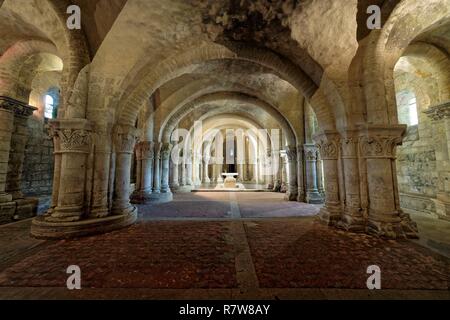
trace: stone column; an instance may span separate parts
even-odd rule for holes
[[[185,186],[187,185],[187,171],[186,164],[183,159],[181,166],[181,180],[180,185],[184,187]]]
[[[152,193],[153,181],[153,173],[154,151],[154,142],[148,141],[142,141],[136,145],[137,174],[136,189],[132,196],[133,202],[140,203],[146,203],[150,198]]]
[[[286,200],[291,201],[297,201],[298,193],[298,189],[297,180],[298,176],[297,167],[297,148],[294,146],[288,146],[286,149],[287,164],[288,178],[288,188],[286,196]]]
[[[432,119],[433,127],[433,134],[435,143],[436,163],[436,167],[438,174],[438,185],[436,199],[433,199],[436,207],[436,213],[439,218],[445,220],[450,221],[450,101],[449,101],[430,107],[425,113]],[[439,135],[441,139],[438,138]]]
[[[95,168],[96,159],[92,157],[95,153],[93,143],[108,144],[108,140],[99,140],[104,133],[100,133],[96,140],[92,142],[92,123],[85,119],[61,119],[50,121],[51,133],[55,141],[55,154],[60,156],[59,186],[56,190],[53,198],[57,205],[45,215],[36,217],[32,222],[31,233],[34,237],[42,239],[57,239],[79,237],[97,233],[107,232],[133,224],[137,218],[137,209],[129,204],[130,184],[130,172],[131,160],[136,136],[133,127],[117,126],[114,131],[113,138],[115,153],[111,155],[111,159],[116,159],[116,163],[111,162],[111,166],[115,167],[115,181],[106,183],[102,181],[96,188],[88,177],[96,177]],[[112,215],[108,217],[95,213],[94,208],[102,209],[97,212],[104,212],[104,204],[108,202],[110,198],[103,196],[105,192],[103,188],[107,183],[109,190],[114,189],[114,196],[112,200]],[[90,197],[91,191],[95,193],[94,197]],[[98,164],[104,164],[103,160],[99,160]],[[100,194],[95,194],[100,189]],[[111,179],[114,174],[110,174]]]
[[[273,179],[273,169],[272,164],[273,166],[272,157],[272,150],[270,149],[268,150],[267,150],[264,156],[263,167],[263,174],[264,182],[266,186],[266,188],[270,190],[274,188]]]
[[[324,169],[324,175],[326,188],[325,189],[325,205],[320,212],[320,218],[326,225],[337,225],[341,218],[341,203],[339,193],[339,174],[338,170],[339,146],[340,137],[338,133],[326,131],[315,136],[314,139],[317,143],[317,148],[318,148],[322,158]]]
[[[130,176],[132,160],[137,137],[137,129],[130,126],[116,126],[114,134],[114,145],[116,157],[114,189],[114,194],[112,212],[115,215],[125,215],[137,209],[131,205],[130,201],[131,189],[130,191],[131,180]]]
[[[110,126],[106,125],[105,126],[95,125],[96,131],[94,135],[95,143],[94,163],[93,174],[93,190],[90,214],[89,214],[91,218],[102,218],[107,216],[110,214],[108,197],[109,191],[109,181],[111,165],[111,141],[112,131]]]
[[[45,219],[47,222],[69,222],[78,221],[84,218],[86,206],[86,181],[87,159],[91,150],[92,140],[92,125],[87,119],[61,119],[51,121],[50,125],[53,132],[52,135],[56,141],[55,144],[55,152],[61,156],[61,160],[59,176],[59,185],[56,191],[57,205]]]
[[[211,182],[211,181],[209,177],[209,166],[210,158],[209,156],[205,156],[204,160],[203,173],[203,183],[208,184]]]
[[[339,227],[349,231],[358,232],[363,232],[366,228],[366,220],[367,212],[362,208],[360,188],[364,177],[360,177],[361,169],[365,164],[360,162],[358,155],[359,145],[358,137],[356,133],[348,130],[341,141],[341,154],[345,191],[344,212]]]
[[[223,183],[224,181],[222,174],[223,172],[223,168],[224,158],[216,158],[216,165],[215,163],[217,175],[217,180],[216,180],[218,184]]]
[[[153,181],[154,179],[153,186],[152,198],[159,196],[158,195],[161,191],[161,160],[161,152],[163,145],[164,144],[157,142],[159,143],[155,143],[154,156],[154,167],[153,165],[154,170]]]
[[[247,136],[244,141],[244,146],[243,169],[243,176],[242,178],[243,182],[248,182],[250,181],[249,174],[250,153],[250,151],[249,139]]]
[[[188,151],[186,153],[186,160],[185,158],[186,164],[186,185],[191,186],[193,185],[193,178],[192,180],[193,174],[193,164],[192,153]]]
[[[279,180],[279,182],[284,183],[288,186],[289,178],[287,170],[288,172],[289,162],[287,154],[286,157],[281,158],[280,165],[281,163],[281,172]]]
[[[161,182],[162,180],[161,191],[163,193],[171,193],[170,187],[169,184],[169,178],[170,160],[171,156],[172,144],[168,143],[164,143],[162,147],[161,154],[161,159],[162,177]]]
[[[317,176],[318,190],[319,194],[323,197],[324,193],[324,178],[323,165],[323,161],[321,157],[320,152],[317,156],[317,160],[316,164],[317,168]]]
[[[135,127],[127,126],[116,126],[114,134],[114,143],[116,158],[115,174],[114,195],[112,210],[113,215],[124,215],[136,210],[136,208],[130,204],[130,199],[131,189],[130,191],[131,180],[130,175],[132,162],[132,158],[137,138],[137,130]]]
[[[7,176],[11,137],[14,126],[13,124],[14,118],[14,114],[10,109],[5,109],[3,104],[0,100],[0,224],[11,222],[14,215],[16,206],[15,202],[12,202],[12,195],[6,193],[6,180]]]
[[[397,182],[395,162],[395,156],[396,146],[401,144],[406,129],[406,125],[374,126],[370,126],[360,127],[359,150],[361,157],[365,159],[368,188],[368,201],[369,205],[368,220],[368,232],[383,237],[392,239],[407,237],[413,238],[417,237],[417,227],[407,214],[403,213],[399,205],[399,196]]]
[[[306,169],[306,184],[307,194],[306,199],[308,203],[319,204],[323,202],[323,199],[318,191],[317,180],[317,164],[316,166],[317,158],[317,148],[313,145],[308,145],[308,144],[304,146]]]
[[[242,163],[238,163],[237,166],[238,179],[236,180],[239,182],[244,182],[244,165]]]
[[[262,174],[262,157],[263,156],[259,155],[257,157],[257,162],[255,166],[255,174],[254,172],[256,184],[264,184],[264,180]]]
[[[173,191],[175,191],[180,187],[179,176],[179,164],[172,161],[171,164],[172,170],[171,181],[170,186]]]
[[[303,145],[298,145],[297,148],[297,178],[298,192],[298,196],[297,201],[300,202],[305,202],[306,200],[306,196],[304,186],[305,185],[304,178],[304,160],[303,162],[304,154]]]
[[[194,181],[194,185],[197,186],[201,185],[201,180],[200,176],[201,170],[201,165],[202,157],[201,153],[196,153],[194,154],[193,165],[194,165],[193,169]]]

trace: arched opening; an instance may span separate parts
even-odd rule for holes
[[[58,112],[60,97],[60,89],[55,87],[49,89],[45,95],[44,114],[45,119],[56,119],[58,116]]]
[[[442,137],[443,124],[429,116],[430,110],[444,102],[447,89],[446,75],[442,73],[442,66],[445,66],[445,58],[449,62],[435,46],[423,42],[413,44],[406,50],[404,55],[398,62],[394,70],[394,79],[396,91],[398,120],[400,124],[406,124],[407,128],[403,144],[397,151],[397,174],[400,197],[400,204],[403,210],[412,214],[425,215],[431,217],[446,217],[441,210],[439,214],[436,204],[438,196],[443,190],[444,183],[439,177],[445,175],[444,164],[442,154],[446,152],[446,136]]]
[[[416,126],[419,124],[419,120],[417,108],[417,99],[415,93],[412,91],[402,91],[397,93],[396,97],[398,109],[399,124],[405,124],[409,127]]]
[[[450,229],[442,222],[450,216],[450,136],[449,1],[445,0],[348,1],[336,0],[193,0],[72,0],[0,0],[0,224],[43,213],[31,220],[7,225],[0,233],[0,265],[1,297],[5,292],[60,296],[63,272],[69,264],[82,272],[83,295],[181,296],[297,298],[313,292],[329,297],[330,292],[367,297],[369,271],[381,271],[382,289],[393,289],[388,295],[448,296],[448,261],[417,245],[439,244],[432,249],[444,254]],[[82,29],[67,29],[68,5],[80,6]],[[371,29],[367,23],[369,5],[381,7],[381,29]],[[439,234],[412,244],[406,238],[416,238],[420,234]],[[52,243],[29,238],[30,224],[33,238],[66,240]],[[434,219],[430,224],[415,223],[424,217]],[[382,291],[372,291],[370,296],[385,295]]]

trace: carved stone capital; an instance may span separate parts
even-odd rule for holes
[[[340,137],[339,133],[335,132],[330,132],[326,131],[321,133],[314,136],[314,140],[317,148],[320,153],[321,159],[326,160],[337,160],[339,156],[339,147]]]
[[[163,143],[161,147],[161,159],[164,161],[166,161],[170,159],[170,157],[173,146],[171,143]]]
[[[375,126],[363,128],[360,130],[359,145],[359,151],[362,158],[395,158],[395,148],[397,145],[401,145],[406,128],[406,125],[396,125],[392,126]]]
[[[342,158],[347,159],[353,159],[358,157],[359,135],[358,131],[356,130],[347,130],[342,136],[342,138],[340,142],[341,150],[341,154]]]
[[[58,148],[58,152],[65,153],[89,153],[92,145],[92,136],[93,132],[92,125],[87,119],[60,119],[50,121],[49,126],[49,131],[50,135],[55,141]]]
[[[287,146],[285,150],[287,159],[289,162],[298,160],[297,159],[297,148],[294,146]]]
[[[308,161],[317,161],[317,156],[318,150],[316,146],[314,145],[306,145],[304,146],[305,160]]]
[[[114,144],[116,153],[127,153],[131,154],[134,152],[134,148],[137,140],[138,131],[135,127],[122,125],[119,125],[114,128]]]
[[[449,119],[450,117],[450,101],[447,101],[443,103],[435,106],[429,107],[428,110],[424,111],[425,114],[433,120],[437,121],[440,120],[445,119]]]
[[[154,149],[155,143],[150,141],[141,141],[143,142],[139,142],[136,146],[136,156],[137,160],[153,160],[155,156],[154,151]]]
[[[32,115],[35,110],[37,110],[37,108],[31,106],[21,101],[8,97],[4,96],[0,96],[0,109],[4,109],[8,110],[13,111],[15,116],[27,118]]]

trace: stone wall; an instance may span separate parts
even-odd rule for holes
[[[41,120],[35,117],[31,117],[28,122],[28,126],[30,131],[30,136],[26,147],[22,181],[22,190],[25,195],[40,198],[38,212],[42,212],[45,211],[49,204],[50,197],[52,192],[53,174],[54,159],[53,154],[53,142],[50,138],[45,127],[45,123]]]
[[[428,78],[428,89],[423,82],[425,79],[410,73],[400,73],[396,75],[396,80],[398,112],[399,122],[408,125],[407,132],[402,145],[397,151],[397,173],[400,196],[400,204],[403,209],[434,215],[436,214],[436,208],[433,199],[436,199],[437,192],[438,176],[435,145],[435,138],[433,133],[431,120],[423,113],[429,108],[431,101],[430,97],[427,93],[433,92],[433,88],[429,88],[435,83]],[[411,95],[416,97],[418,124],[411,125],[410,121],[415,117],[408,114],[408,109],[414,107],[409,105],[411,104]]]

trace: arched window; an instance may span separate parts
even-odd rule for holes
[[[54,100],[52,96],[47,94],[45,97],[45,118],[52,119],[53,119],[54,107],[55,107],[54,102]]]
[[[53,119],[57,118],[57,114],[59,103],[59,89],[57,88],[50,88],[44,97],[45,101],[44,117],[47,119]]]
[[[413,126],[418,125],[419,119],[418,120],[417,102],[416,97],[414,93],[410,91],[402,91],[397,94],[398,117],[400,124],[405,124],[409,126]]]

